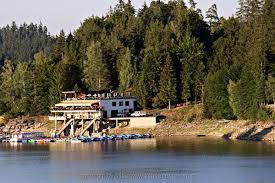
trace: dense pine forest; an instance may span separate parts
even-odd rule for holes
[[[24,24],[19,26],[14,23],[0,29],[0,64],[2,68],[0,76],[0,113],[7,116],[30,115],[43,115],[48,114],[51,107],[61,100],[62,90],[91,91],[112,90],[120,93],[131,92],[137,97],[141,108],[165,108],[170,100],[173,104],[182,103],[190,104],[197,103],[203,103],[205,117],[219,119],[257,119],[264,120],[274,118],[272,107],[275,101],[275,5],[274,0],[240,0],[236,15],[227,19],[219,16],[215,4],[211,6],[204,17],[193,0],[186,3],[182,0],[174,0],[167,3],[158,0],[137,10],[131,5],[131,1],[126,2],[119,0],[116,6],[110,9],[108,13],[102,17],[92,16],[86,19],[76,31],[67,35],[62,30],[58,36],[49,35],[46,27],[41,24]]]

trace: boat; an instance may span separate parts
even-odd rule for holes
[[[32,139],[30,139],[26,142],[29,144],[33,144],[36,143],[36,140]]]
[[[102,139],[98,137],[92,137],[92,139],[91,137],[92,141],[102,141]]]
[[[21,139],[17,137],[12,137],[9,142],[12,143],[20,143],[24,140],[26,139]]]
[[[144,134],[144,136],[143,134],[144,138],[152,138],[152,134]]]
[[[43,132],[21,132],[13,134],[10,140],[10,143],[29,143],[30,140],[36,141],[33,139],[38,139],[43,138],[44,134]]]
[[[70,140],[70,143],[81,143],[83,141],[77,138],[74,138]]]
[[[90,138],[85,138],[81,141],[87,143],[88,142],[92,142],[92,139]]]

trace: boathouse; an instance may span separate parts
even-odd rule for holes
[[[64,96],[64,100],[54,106],[54,108],[50,111],[55,115],[49,117],[50,120],[55,121],[55,127],[56,135],[59,135],[64,132],[65,135],[77,136],[78,135],[83,135],[87,132],[90,134],[97,132],[101,129],[105,129],[117,127],[122,123],[127,126],[132,127],[153,127],[156,123],[156,117],[142,117],[142,119],[134,118],[128,116],[136,110],[137,102],[136,98],[129,93],[123,96],[117,93],[113,93],[93,92],[86,94],[82,92],[68,91],[67,92],[63,92]],[[62,127],[59,131],[57,128],[57,125],[61,120],[63,123]]]

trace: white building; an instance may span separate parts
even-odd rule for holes
[[[121,98],[105,99],[99,100],[99,106],[103,107],[102,108],[102,116],[103,118],[107,118],[121,116],[126,115],[135,111],[136,101],[136,99],[135,98],[127,97],[123,98]]]
[[[84,93],[68,92],[64,92],[65,97],[64,98],[65,100],[60,103],[56,104],[54,108],[50,111],[55,115],[49,117],[50,120],[55,121],[55,127],[56,135],[60,135],[63,131],[65,135],[70,127],[70,132],[71,136],[82,135],[88,131],[99,132],[100,126],[106,122],[112,126],[113,122],[117,128],[119,123],[122,121],[129,121],[129,126],[136,127],[150,127],[155,126],[156,122],[156,117],[147,117],[140,118],[130,117],[130,114],[134,112],[137,105],[137,101],[135,97],[129,96],[119,96],[116,94],[91,94],[85,95]],[[57,125],[58,121],[64,121],[63,125],[61,129],[57,131]],[[81,126],[81,131],[76,133],[76,130],[79,130],[79,126]]]
[[[55,108],[50,112],[55,113],[55,117],[56,118],[50,117],[50,120],[56,120],[54,119],[61,120],[73,118],[76,119],[87,119],[104,118],[108,118],[122,116],[126,116],[130,113],[134,112],[135,110],[136,103],[136,99],[132,97],[112,97],[114,98],[109,97],[111,98],[107,98],[88,100],[90,99],[84,100],[76,100],[78,99],[71,100],[67,100],[57,104],[55,104]]]

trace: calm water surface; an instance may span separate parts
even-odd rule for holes
[[[138,182],[143,183],[151,182],[158,183],[162,182],[213,183],[275,183],[275,144],[249,142],[229,141],[201,138],[191,139],[178,137],[176,138],[163,138],[139,140],[130,140],[110,142],[101,142],[74,144],[53,143],[46,145],[20,145],[0,144],[0,182],[7,183],[69,183],[106,182],[116,183],[125,182]]]

